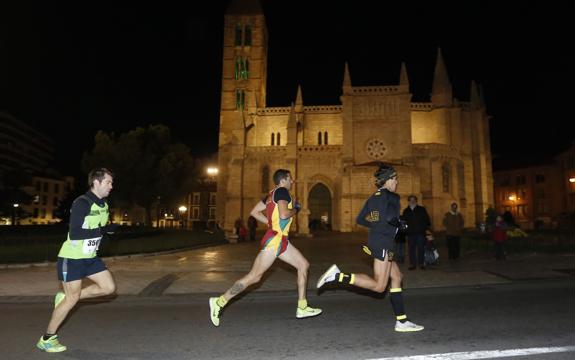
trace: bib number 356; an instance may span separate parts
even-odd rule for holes
[[[83,253],[86,254],[91,254],[98,250],[101,238],[97,238],[95,239],[90,239],[84,240],[83,245]]]

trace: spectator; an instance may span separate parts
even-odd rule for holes
[[[507,230],[508,226],[504,220],[502,216],[497,216],[493,231],[493,239],[495,243],[495,256],[497,260],[505,260],[506,258],[504,247],[504,244],[507,239]]]
[[[408,207],[405,208],[402,215],[402,219],[406,221],[408,227],[407,230],[407,236],[409,251],[410,265],[409,270],[413,270],[418,266],[423,270],[425,269],[424,256],[424,247],[426,240],[426,233],[429,229],[431,224],[426,208],[417,204],[418,198],[414,195],[410,195],[408,198]]]
[[[458,206],[455,202],[451,204],[451,210],[446,213],[443,220],[443,224],[445,228],[446,232],[446,237],[448,248],[448,260],[456,260],[459,258],[460,250],[460,240],[464,226],[464,220],[462,215],[458,210]]]

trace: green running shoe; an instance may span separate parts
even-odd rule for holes
[[[218,298],[216,297],[212,297],[209,299],[210,313],[210,317],[212,322],[215,327],[219,326],[220,319],[219,318],[220,312],[222,308],[217,303]]]
[[[304,309],[300,309],[298,306],[296,313],[296,317],[299,319],[303,318],[312,317],[322,314],[322,310],[317,308],[313,308],[308,306]]]
[[[57,335],[52,335],[48,340],[44,340],[42,335],[36,345],[38,349],[39,349],[46,352],[53,353],[66,351],[67,347],[59,343]]]
[[[63,292],[59,292],[55,295],[54,302],[54,308],[55,308],[63,301],[65,297],[65,293]]]

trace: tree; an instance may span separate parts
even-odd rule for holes
[[[101,131],[96,134],[94,149],[84,154],[82,165],[86,173],[96,167],[107,167],[115,174],[113,195],[117,204],[125,206],[136,205],[146,208],[146,224],[151,225],[151,214],[152,206],[161,198],[164,203],[170,204],[183,197],[188,193],[192,183],[198,178],[193,159],[187,146],[180,143],[173,143],[169,128],[163,125],[152,125],[145,129],[139,127],[121,135],[109,134]]]

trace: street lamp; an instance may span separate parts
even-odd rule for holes
[[[214,177],[217,176],[219,171],[217,167],[208,167],[206,171],[207,171],[207,173],[210,177]]]
[[[570,179],[569,177],[569,182],[571,183],[575,183],[575,177],[571,177]]]
[[[516,196],[515,195],[511,195],[507,198],[511,201],[515,201],[516,200]]]
[[[183,205],[178,208],[178,209],[180,213],[180,218],[182,226],[183,229],[184,227],[184,218],[183,216],[186,211],[187,211],[187,207]]]
[[[19,206],[19,204],[18,203],[14,203],[13,206],[12,220],[12,224],[13,226],[16,225],[17,213]]]

